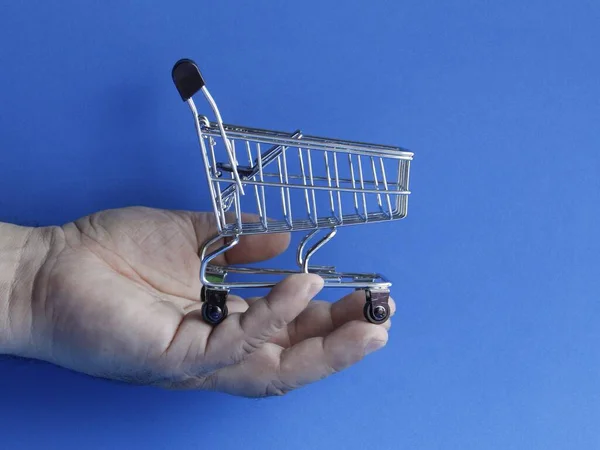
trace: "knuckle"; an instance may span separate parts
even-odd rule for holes
[[[210,391],[214,391],[217,389],[218,381],[218,376],[217,372],[207,376],[201,379],[199,384],[200,384],[199,388],[202,390]]]
[[[287,322],[285,319],[269,299],[266,298],[260,303],[264,311],[261,311],[262,316],[268,321],[268,328],[273,332],[277,331],[281,329],[285,326]]]
[[[298,387],[284,382],[280,380],[276,380],[278,381],[273,381],[267,385],[265,393],[265,397],[279,396],[283,396],[289,393]]]
[[[251,338],[247,338],[242,341],[241,347],[241,351],[242,357],[248,356],[259,349],[264,341],[261,339]]]

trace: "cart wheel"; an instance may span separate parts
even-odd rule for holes
[[[228,313],[228,309],[226,305],[223,305],[223,309],[215,305],[211,305],[207,303],[204,303],[201,308],[203,320],[212,325],[217,325],[223,321],[227,317]]]
[[[390,306],[386,303],[374,305],[368,301],[365,305],[363,310],[364,316],[369,322],[376,324],[381,324],[387,321],[390,315]]]
[[[228,316],[228,309],[226,303],[229,291],[209,288],[202,286],[201,293],[201,300],[203,303],[201,309],[203,320],[209,324],[217,326]]]

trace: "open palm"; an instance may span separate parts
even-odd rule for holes
[[[35,350],[31,356],[95,376],[172,388],[195,388],[216,390],[244,396],[280,395],[308,383],[321,379],[358,361],[366,354],[383,346],[387,340],[388,323],[374,326],[363,319],[364,292],[355,292],[333,304],[311,300],[322,289],[322,281],[317,275],[301,274],[290,276],[274,287],[266,297],[244,300],[233,295],[228,298],[229,317],[216,328],[206,324],[200,315],[199,247],[217,231],[211,214],[160,210],[137,207],[99,212],[61,227],[54,235],[49,254],[38,275],[32,303],[32,337]],[[285,251],[289,242],[289,235],[246,236],[216,263],[240,264],[265,260]]]

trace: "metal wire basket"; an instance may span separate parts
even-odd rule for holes
[[[325,287],[352,288],[365,291],[364,317],[372,323],[384,323],[391,312],[388,304],[391,282],[379,273],[338,272],[333,266],[310,266],[310,258],[335,236],[339,227],[399,220],[407,216],[410,166],[414,154],[398,147],[303,135],[300,130],[289,133],[224,124],[219,111],[196,64],[188,59],[181,59],[172,68],[172,78],[182,98],[192,110],[218,231],[201,249],[202,314],[205,321],[217,326],[227,315],[226,299],[231,289],[266,288],[274,286],[273,276],[283,277],[295,273],[316,273],[323,278]],[[234,247],[244,235],[284,232],[305,232],[296,252],[297,270],[273,269],[212,265],[214,258]],[[199,115],[192,97],[198,90],[202,92],[210,105],[216,119],[213,123],[205,116]],[[228,274],[250,275],[253,281],[229,281]],[[224,237],[228,238],[226,243],[209,252]],[[241,211],[255,213],[248,221]],[[324,235],[313,244],[308,245],[319,233]]]

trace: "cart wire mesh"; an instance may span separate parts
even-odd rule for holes
[[[210,122],[204,116],[198,116],[200,142],[215,215],[220,233],[226,235],[268,233],[318,229],[396,220],[407,217],[410,163],[414,154],[398,147],[386,146],[308,136],[299,131],[287,133],[228,125],[223,125],[227,139],[225,143],[219,124]],[[245,220],[241,211],[255,213],[251,221]],[[236,170],[245,192],[240,192],[235,175]],[[279,198],[278,206],[274,207],[273,198]],[[229,160],[231,148],[233,165]]]

